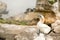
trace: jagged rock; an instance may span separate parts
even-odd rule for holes
[[[56,22],[52,24],[52,27],[56,33],[60,33],[60,20],[56,20]]]

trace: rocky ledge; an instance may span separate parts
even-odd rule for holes
[[[3,39],[6,40],[44,40],[44,38],[47,40],[56,40],[56,35],[55,35],[51,33],[47,35],[42,36],[44,35],[40,34],[42,35],[38,35],[39,33],[39,31],[36,26],[37,25],[29,26],[23,25],[25,26],[20,25],[8,24],[0,24],[0,39],[3,40]],[[57,39],[59,39],[58,37]],[[58,34],[58,36],[59,36],[59,35]]]

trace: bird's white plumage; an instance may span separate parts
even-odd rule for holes
[[[46,34],[50,32],[51,28],[47,25],[40,22],[39,21],[37,25],[41,32],[46,33]]]
[[[42,33],[48,34],[49,33],[51,29],[48,25],[44,24],[44,18],[43,17],[39,19],[41,20],[37,23],[37,26]],[[42,16],[43,16],[43,15],[42,14]]]

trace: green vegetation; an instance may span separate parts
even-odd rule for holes
[[[20,25],[27,25],[27,22],[22,21],[21,20]]]
[[[58,0],[49,0],[49,3],[53,4],[54,3]]]
[[[0,19],[0,23],[7,24],[13,24],[22,25],[26,25],[28,24],[24,21],[20,21],[22,22],[19,21],[13,20],[8,20]]]

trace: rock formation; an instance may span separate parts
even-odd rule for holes
[[[36,26],[29,26],[31,27],[25,26],[20,26],[22,25],[18,26],[20,25],[7,24],[0,24],[0,36],[1,38],[5,38],[7,40],[14,40],[14,39],[18,40],[22,39],[20,40],[33,40],[35,36],[36,38],[37,35],[37,30]]]
[[[59,19],[60,21],[60,12],[58,11],[59,7],[58,6],[58,2],[55,3],[51,6],[53,6],[52,11],[55,12],[56,18],[57,19]]]
[[[3,2],[0,1],[0,19],[2,16],[2,14],[7,14],[8,12],[7,10],[6,12],[7,6],[7,4]]]
[[[49,4],[48,0],[37,0],[36,5],[36,10],[50,10],[52,6]]]
[[[36,40],[36,39],[39,39],[40,40],[44,38],[45,39],[46,38],[48,40],[52,39],[51,36],[44,35],[40,33],[41,35],[38,35],[38,33],[39,31],[38,31],[38,28],[36,28],[36,26],[29,26],[29,27],[28,26],[22,26],[22,25],[13,25],[13,24],[0,24],[0,36],[1,38],[5,38],[5,40]],[[42,38],[40,39],[40,38]],[[42,35],[43,35],[43,36]]]
[[[52,27],[56,33],[60,33],[60,20],[56,20],[52,25]]]

